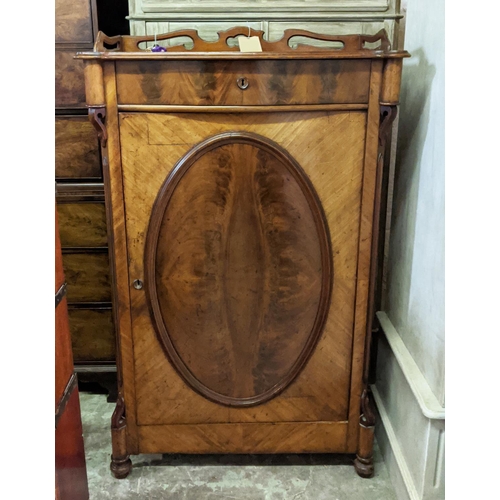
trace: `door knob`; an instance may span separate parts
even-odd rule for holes
[[[137,279],[133,281],[133,285],[135,289],[139,290],[143,288],[143,281]]]

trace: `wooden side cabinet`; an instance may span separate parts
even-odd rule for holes
[[[99,382],[110,391],[110,398],[116,401],[115,335],[112,310],[112,294],[108,254],[107,228],[99,140],[96,132],[87,118],[83,62],[74,58],[77,51],[92,49],[97,30],[97,13],[95,0],[55,0],[55,48],[56,52],[55,85],[56,105],[55,114],[55,177],[58,184],[58,210],[64,267],[68,288],[68,311],[74,361],[81,381]]]
[[[112,422],[113,447],[111,468],[116,477],[126,477],[131,468],[130,453],[356,453],[355,468],[364,478],[373,475],[372,453],[374,421],[367,381],[384,143],[398,104],[403,51],[392,51],[385,31],[372,35],[321,35],[290,29],[279,42],[265,42],[262,31],[250,31],[261,40],[262,53],[241,53],[229,40],[248,35],[247,26],[223,32],[217,42],[205,42],[193,30],[159,35],[158,40],[193,39],[193,50],[173,45],[165,53],[142,50],[154,37],[98,37],[94,52],[78,54],[85,65],[86,92],[91,122],[100,130],[106,192],[112,231],[112,269],[117,298],[116,322],[119,329],[119,398]],[[343,49],[321,49],[305,44],[289,47],[295,37],[337,42]]]

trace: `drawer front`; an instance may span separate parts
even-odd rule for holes
[[[84,179],[101,180],[102,176],[101,171],[99,147],[99,143],[96,132],[86,116],[76,116],[74,117],[56,117],[55,122],[55,169],[56,179]]]
[[[93,37],[92,22],[90,0],[80,0],[69,2],[66,0],[56,0],[55,5],[55,43],[93,43]]]
[[[85,108],[86,101],[85,94],[83,70],[83,60],[73,59],[76,52],[74,49],[69,50],[56,49],[55,56],[55,102],[56,108]]]
[[[107,253],[68,253],[63,255],[63,262],[66,279],[68,286],[67,290],[68,302],[111,302],[111,285],[109,267],[109,261]]]
[[[60,231],[61,243],[63,247],[107,247],[106,216],[104,203],[65,203],[58,206],[58,213],[60,224]]]
[[[101,362],[105,361],[114,362],[116,358],[115,335],[113,321],[113,317],[111,308],[107,309],[69,309],[69,319],[72,342],[74,361],[77,362],[97,361]]]
[[[260,60],[251,61],[117,61],[117,88],[119,104],[152,105],[267,105],[320,104],[364,104],[368,102],[370,70],[370,60]],[[237,83],[242,78],[243,82]]]

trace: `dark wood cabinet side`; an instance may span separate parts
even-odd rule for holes
[[[55,225],[56,232],[55,257],[56,261],[55,336],[55,480],[56,497],[61,500],[88,500],[89,496],[80,409],[76,375],[73,368],[73,359],[69,329],[66,292],[66,285],[62,268],[62,256],[56,211]]]

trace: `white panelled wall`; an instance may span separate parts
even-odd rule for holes
[[[413,56],[404,61],[402,84],[390,244],[387,263],[388,273],[383,309],[378,315],[384,333],[379,344],[376,381],[373,390],[383,425],[377,427],[377,437],[398,493],[398,498],[417,500],[444,499],[444,236],[444,0],[408,0],[404,46]]]

